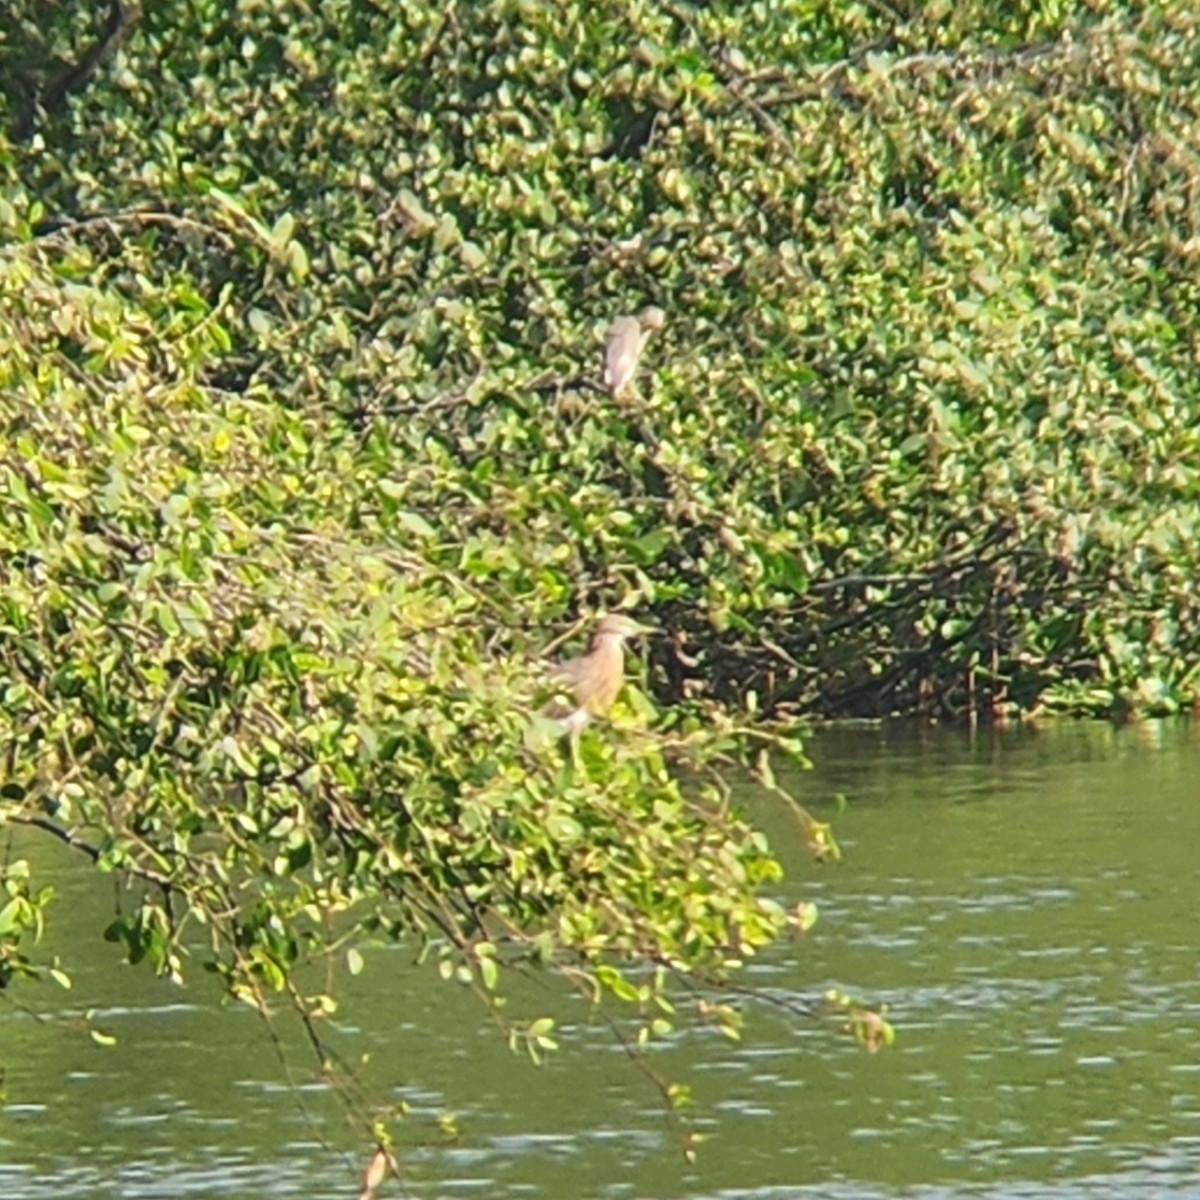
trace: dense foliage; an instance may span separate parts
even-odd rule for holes
[[[1089,6],[940,4],[913,10],[804,3],[741,6],[492,4],[376,6],[328,2],[153,6],[139,15],[88,85],[35,118],[36,103],[105,31],[89,5],[54,20],[34,4],[5,49],[12,129],[37,131],[10,152],[12,216],[53,263],[74,253],[106,293],[153,292],[171,312],[204,310],[229,337],[199,368],[198,385],[289,407],[311,438],[348,456],[347,509],[378,508],[383,532],[420,513],[434,569],[503,575],[501,623],[539,626],[636,588],[675,635],[656,652],[663,698],[709,693],[820,712],[958,711],[1011,701],[1090,707],[1189,700],[1195,650],[1189,589],[1196,226],[1194,187],[1197,16],[1170,6],[1094,12]],[[616,412],[590,391],[552,385],[594,371],[595,330],[615,312],[653,298],[671,314],[637,407]]]
[[[1196,564],[1200,15],[1172,5],[722,3],[276,0],[53,6],[17,0],[0,42],[6,137],[0,141],[0,555],[5,809],[156,885],[111,934],[176,972],[184,913],[232,913],[212,926],[216,958],[235,989],[287,985],[287,968],[345,911],[367,928],[436,934],[454,963],[491,985],[495,958],[518,951],[587,967],[591,982],[636,995],[613,957],[721,972],[779,932],[786,916],[757,892],[777,871],[761,838],[677,771],[739,744],[706,703],[773,713],[1170,708],[1192,701],[1197,661]],[[630,729],[588,733],[576,756],[537,736],[537,654],[570,619],[606,606],[638,607],[669,632],[651,649],[651,691],[680,714],[660,720],[635,694]],[[618,406],[593,387],[599,331],[613,315],[653,300],[669,313],[631,400]],[[36,887],[10,871],[1,970],[19,964],[16,933],[39,918]]]

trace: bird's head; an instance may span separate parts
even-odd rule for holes
[[[659,306],[651,305],[640,310],[637,315],[637,321],[642,330],[647,332],[661,328],[665,322],[665,313]]]
[[[631,618],[622,614],[608,614],[601,618],[594,627],[592,635],[593,640],[604,639],[614,639],[622,642],[626,639],[655,632],[652,627],[642,625]]]

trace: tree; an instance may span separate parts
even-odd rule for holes
[[[1156,7],[1068,11],[1059,5],[771,6],[604,3],[383,6],[277,0],[243,9],[213,2],[91,9],[18,3],[0,57],[9,139],[0,144],[0,546],[7,574],[0,628],[5,820],[32,823],[147,886],[110,932],[164,973],[180,972],[186,923],[205,913],[213,960],[232,991],[260,1001],[303,956],[339,946],[348,929],[424,938],[488,994],[504,961],[554,962],[600,993],[671,1003],[621,967],[636,962],[720,976],[784,929],[789,917],[762,895],[777,871],[763,840],[733,813],[708,767],[739,754],[773,783],[764,748],[798,759],[800,748],[745,718],[810,713],[1175,710],[1193,699],[1196,679],[1195,245],[1189,124],[1200,46],[1197,19]],[[586,736],[576,758],[537,736],[539,653],[554,630],[595,611],[635,603],[671,633],[653,651],[649,687],[668,715],[632,696],[631,728]],[[649,301],[669,314],[627,404],[592,390],[602,327]],[[9,868],[4,972],[20,972],[43,907],[34,881]],[[295,996],[310,1015],[329,1001]]]

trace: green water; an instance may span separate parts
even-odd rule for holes
[[[814,867],[771,802],[749,798],[788,866],[790,896],[816,899],[822,918],[807,938],[775,947],[750,970],[755,989],[787,1002],[813,1000],[832,982],[888,1005],[900,1042],[872,1057],[821,1025],[765,1003],[751,1006],[742,1043],[691,1030],[653,1058],[654,1066],[694,1087],[697,1126],[710,1135],[695,1166],[686,1164],[653,1088],[616,1047],[603,1023],[558,991],[531,987],[517,1003],[553,1012],[564,1026],[563,1051],[540,1070],[511,1055],[470,996],[395,950],[372,951],[338,1019],[343,1050],[369,1054],[364,1080],[412,1107],[402,1151],[407,1177],[383,1196],[722,1197],[872,1198],[1200,1197],[1200,733],[1180,722],[1114,729],[1094,723],[981,735],[890,728],[821,733],[808,743],[817,767],[797,784],[813,810],[832,816],[839,792],[851,802],[835,819],[846,861]],[[55,999],[62,1014],[92,1007],[119,1044],[103,1049],[68,1024],[33,1020],[10,1002],[41,1003],[52,991],[14,989],[0,1006],[0,1064],[7,1070],[0,1122],[0,1198],[353,1197],[364,1149],[293,1045],[298,1090],[287,1086],[279,1059],[254,1015],[218,1005],[201,980],[180,991],[113,962],[95,936],[111,908],[111,884],[72,869],[62,874],[57,948],[75,963],[75,988]],[[445,1108],[457,1112],[462,1137],[451,1145],[433,1123]]]

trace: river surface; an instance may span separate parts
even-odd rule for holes
[[[693,1087],[693,1127],[709,1136],[689,1165],[654,1088],[615,1044],[606,1024],[555,988],[533,986],[516,1001],[559,1018],[563,1048],[540,1069],[512,1053],[470,995],[396,949],[371,950],[338,1018],[341,1048],[359,1058],[365,1085],[410,1107],[400,1146],[405,1176],[380,1191],[385,1197],[716,1198],[767,1197],[776,1200],[1200,1198],[1200,728],[1182,722],[1114,727],[1084,723],[976,734],[891,727],[820,732],[806,743],[816,768],[792,783],[816,814],[833,817],[845,860],[815,867],[772,801],[749,798],[788,869],[787,898],[816,900],[821,919],[807,937],[775,946],[748,971],[747,984],[789,1004],[811,1002],[833,984],[885,1006],[899,1036],[895,1047],[870,1056],[830,1025],[764,1002],[750,1003],[741,1043],[693,1027],[651,1056],[654,1069]],[[256,1016],[221,1004],[201,978],[180,989],[124,966],[98,936],[111,911],[111,884],[88,870],[62,869],[51,944],[73,967],[73,989],[20,985],[0,1003],[0,1200],[353,1197],[366,1149],[290,1035],[277,1051]],[[96,1046],[72,1017],[86,1010],[118,1039],[113,1047]],[[443,1112],[454,1112],[460,1135],[450,1141],[435,1123]]]

